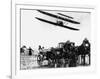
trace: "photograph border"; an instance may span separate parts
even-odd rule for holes
[[[17,6],[23,6],[24,5],[24,6],[29,6],[30,4],[15,4],[15,12],[14,13],[15,13],[15,20],[14,20],[15,21],[14,24],[13,21],[12,21],[12,26],[15,26],[14,29],[12,28],[12,52],[14,52],[15,49],[15,53],[14,54],[12,54],[12,74],[14,78],[15,76],[17,76],[18,73],[18,76],[20,76],[20,74],[22,74],[22,73],[20,73],[20,71],[19,68],[17,66],[19,66],[19,64],[17,64],[19,60],[18,57],[19,57],[19,55],[17,55],[18,49],[17,48],[18,46],[17,46],[18,41],[17,41],[18,39],[17,39],[17,35],[18,35],[18,29],[17,29],[18,23],[17,23],[17,18],[19,14],[18,13],[17,11],[18,11]],[[61,8],[79,8],[79,9],[85,9],[88,10],[88,9],[92,11],[88,11],[94,14],[92,14],[93,18],[95,18],[95,8],[67,7],[67,6],[66,7],[63,7],[63,6],[49,6],[49,7],[61,7]],[[94,27],[95,20],[92,21],[93,23],[91,24],[92,25],[92,34],[93,34],[93,38],[95,40],[94,37],[95,37],[95,31],[93,31],[95,28]],[[31,6],[35,6],[36,7],[39,6],[39,5],[31,5]],[[40,8],[41,6],[48,7],[48,6],[45,6],[45,5],[40,5]],[[92,73],[96,67],[93,67],[94,69],[92,70]],[[14,19],[14,16],[12,16],[12,20]],[[21,7],[18,7],[21,10]],[[95,57],[94,61],[97,58]],[[16,11],[18,15],[16,15]],[[16,39],[13,41],[13,39]],[[13,36],[15,36],[14,38]],[[96,46],[94,46],[92,48]],[[41,69],[40,71],[42,71]],[[44,72],[45,70],[43,70]],[[13,45],[14,45],[14,48]],[[14,64],[15,61],[15,64]],[[16,34],[14,35],[14,34]],[[14,42],[16,42],[14,43]],[[13,59],[15,59],[13,60]],[[73,69],[71,71],[73,70]],[[30,72],[30,73],[32,73]],[[13,12],[12,13],[13,13]],[[13,14],[12,14],[13,15]],[[19,22],[20,23],[20,22]],[[21,29],[20,29],[21,30]],[[93,44],[94,44],[94,43]],[[94,50],[95,51],[95,50]],[[38,70],[39,71],[39,70]],[[68,72],[69,73],[69,72]],[[72,72],[71,73],[72,73]]]

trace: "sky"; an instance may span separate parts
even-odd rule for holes
[[[39,12],[36,10],[21,10],[21,27],[20,25],[21,29],[21,46],[25,45],[26,47],[30,47],[34,49],[38,49],[39,44],[40,45],[45,47],[46,48],[55,47],[57,46],[59,42],[66,42],[68,40],[72,41],[70,42],[75,42],[75,45],[80,45],[84,39],[85,38],[86,38],[90,41],[91,41],[90,37],[91,31],[91,24],[90,26],[91,18],[91,14],[86,12],[77,12],[61,11],[53,11],[43,10],[43,11],[58,15],[57,13],[62,13],[69,16],[73,17],[75,19],[71,19],[79,22],[81,23],[79,24],[73,24],[68,22],[62,21],[65,23],[63,24],[71,27],[81,29],[78,31],[76,31],[64,28],[50,24],[43,22],[35,18],[36,17],[42,18],[50,21],[56,22],[57,20],[57,19],[43,14]]]

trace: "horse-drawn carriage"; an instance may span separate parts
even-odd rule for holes
[[[70,43],[66,42],[63,46],[62,44],[62,47],[58,48],[52,48],[48,51],[40,51],[38,57],[38,64],[42,67],[63,67],[72,66],[76,66],[76,59],[75,48],[74,43]]]

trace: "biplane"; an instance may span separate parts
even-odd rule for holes
[[[60,16],[47,12],[40,10],[36,10],[39,12],[43,14],[57,19],[57,21],[55,22],[54,22],[47,20],[37,17],[34,17],[37,19],[43,22],[44,22],[54,25],[58,26],[72,30],[74,30],[78,31],[79,29],[67,26],[68,25],[65,25],[63,21],[72,23],[73,24],[79,24],[81,23],[73,20],[72,21],[73,17],[60,13],[58,13]],[[63,17],[62,18],[62,16],[63,16]],[[66,18],[65,19],[65,17],[66,17]],[[58,20],[58,19],[59,19],[60,20]],[[61,22],[61,20],[62,20],[62,21]]]

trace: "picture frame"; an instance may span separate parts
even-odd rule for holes
[[[67,74],[79,74],[79,73],[86,74],[86,73],[92,73],[95,72],[95,69],[96,69],[96,64],[95,61],[96,61],[96,48],[95,45],[97,45],[95,44],[95,30],[96,28],[94,27],[95,26],[95,9],[90,7],[87,7],[87,8],[86,7],[84,8],[84,7],[76,7],[74,6],[74,7],[68,7],[68,6],[50,6],[49,5],[47,6],[47,5],[33,5],[33,4],[12,4],[12,79],[20,79],[20,78],[24,78],[25,79],[26,78],[26,79],[30,79],[30,78],[43,78],[43,77],[54,76],[56,75],[57,76],[57,75],[63,76]],[[23,23],[26,23],[26,24],[23,24],[23,25],[27,25],[27,23],[25,21],[22,20],[26,18],[24,18],[25,15],[24,15],[24,11],[23,11],[23,14],[21,14],[21,12],[22,10],[26,10],[26,15],[28,12],[27,11],[31,10],[32,11],[32,10],[41,10],[41,12],[40,13],[43,13],[43,12],[48,12],[48,13],[51,12],[52,13],[52,11],[54,11],[53,14],[55,14],[59,12],[61,13],[65,13],[69,11],[69,12],[78,12],[79,13],[79,12],[82,12],[85,13],[86,12],[86,13],[89,13],[90,15],[89,14],[90,18],[89,19],[90,20],[90,24],[89,25],[90,27],[88,28],[90,33],[89,32],[90,36],[89,36],[91,41],[91,51],[93,52],[91,53],[91,65],[87,67],[75,67],[75,68],[73,67],[72,68],[57,68],[55,69],[55,68],[51,68],[49,69],[49,68],[45,68],[45,69],[40,68],[38,69],[38,68],[34,68],[30,70],[29,68],[28,70],[25,69],[25,70],[21,69],[21,56],[20,56],[20,49],[22,47],[22,43],[23,41],[22,41],[22,38],[23,38],[23,40],[25,40],[25,38],[21,36],[24,36],[23,34],[21,34],[22,32],[21,32],[23,28],[23,27],[21,27],[22,26],[21,24],[22,24],[22,21]],[[62,31],[62,32],[66,30],[59,30],[59,29],[64,29],[64,28],[59,28],[59,27],[57,27],[50,30],[56,30],[56,32],[53,32],[56,33],[57,32],[57,30],[59,30],[58,32]],[[34,36],[36,35],[35,39],[39,34],[36,34],[35,35],[33,33],[37,33],[37,32],[34,32],[31,34]],[[76,14],[76,15],[73,14],[73,13],[69,13],[70,15],[73,15],[73,16],[79,16]],[[41,36],[41,34],[43,31],[42,32],[39,31],[40,32],[40,36]],[[39,14],[39,16],[36,17],[40,17],[41,14]],[[25,34],[27,36],[27,35],[29,36],[28,33]],[[39,22],[39,24],[42,24],[40,23],[41,21],[38,21]],[[38,14],[34,14],[34,17],[35,15],[38,15]],[[62,25],[57,25],[57,26],[62,26]],[[59,29],[56,30],[56,28],[59,28]],[[48,37],[48,40],[51,41],[49,40],[50,38]],[[62,12],[62,9],[64,12]],[[75,27],[78,27],[78,26],[75,26]],[[23,33],[24,33],[24,30],[23,30]],[[54,41],[57,41],[53,39]],[[29,12],[30,14],[31,12]],[[44,13],[45,15],[46,13]],[[81,17],[82,15],[80,15]],[[58,17],[57,19],[59,19]],[[75,19],[76,21],[77,19]],[[86,21],[88,21],[87,19]],[[70,31],[69,33],[71,33]],[[49,27],[49,26],[46,26]],[[42,33],[45,34],[45,33]],[[48,35],[45,35],[48,36]],[[62,41],[65,42],[65,41]],[[34,11],[33,12],[34,13]],[[42,11],[44,11],[42,12]],[[23,17],[22,16],[23,15]],[[79,18],[79,19],[81,19]],[[52,26],[52,27],[54,27]],[[79,26],[79,27],[81,27]],[[67,30],[68,31],[68,29]],[[50,32],[52,32],[50,31]],[[39,38],[39,39],[41,39]],[[38,12],[39,13],[39,12]],[[28,14],[29,15],[29,14]],[[28,17],[28,16],[27,16]],[[30,16],[31,17],[31,16]],[[86,17],[85,17],[86,18]],[[28,18],[27,18],[28,19]],[[39,18],[38,19],[39,19]],[[41,20],[41,19],[40,19]],[[52,20],[52,19],[51,19]],[[61,20],[62,21],[62,20]],[[54,24],[55,25],[55,24]],[[38,28],[39,29],[39,28]],[[47,29],[48,29],[48,28]],[[80,28],[79,28],[80,29]],[[26,29],[25,29],[26,30]],[[28,30],[28,29],[27,29]],[[42,29],[43,30],[43,29]],[[70,30],[70,29],[69,29]],[[34,31],[35,31],[35,30]],[[88,32],[88,31],[87,32]],[[53,34],[53,33],[52,33]],[[70,35],[70,34],[69,34]],[[31,35],[30,35],[31,36]],[[73,36],[73,35],[72,35]],[[45,38],[46,39],[46,38]],[[56,38],[55,38],[56,39]],[[33,40],[33,39],[32,39]],[[46,40],[47,41],[47,40]],[[45,43],[45,42],[44,42]],[[59,43],[59,42],[58,42]],[[27,43],[26,43],[27,44]],[[43,44],[43,43],[42,43]],[[44,44],[45,45],[45,44]],[[52,46],[52,45],[51,45]],[[34,75],[33,75],[34,74]],[[39,75],[39,76],[38,75]]]

